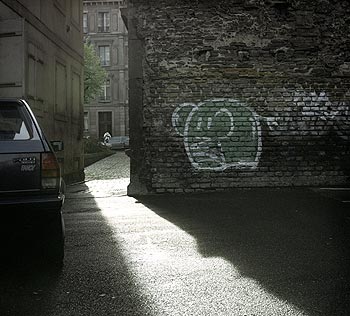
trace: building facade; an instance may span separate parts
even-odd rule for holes
[[[64,176],[68,182],[82,180],[84,176],[83,145],[83,79],[82,6],[81,1],[69,0],[35,0],[31,1],[21,0],[0,0],[0,97],[21,97],[27,100],[35,113],[49,140],[60,140],[64,142],[64,150],[57,154]]]
[[[127,30],[121,16],[121,10],[126,8],[126,1],[83,1],[83,24],[84,40],[94,45],[97,54],[100,58],[102,67],[104,67],[107,73],[107,78],[105,83],[99,96],[88,104],[84,104],[84,134],[95,138],[102,139],[103,133],[108,132],[113,136],[125,136],[129,135],[128,94],[128,37]]]
[[[210,190],[223,190],[240,187],[350,185],[350,26],[348,22],[350,3],[346,1],[291,1],[287,0],[269,1],[234,1],[130,0],[128,4],[128,19],[130,67],[129,74],[131,182],[128,191],[130,195],[152,192],[192,192]]]

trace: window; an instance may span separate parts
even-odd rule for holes
[[[88,15],[87,13],[83,13],[83,31],[84,33],[88,33]]]
[[[111,98],[111,92],[110,79],[107,79],[102,87],[102,90],[100,96],[100,101],[109,101]]]
[[[76,27],[80,28],[81,13],[80,8],[80,2],[78,1],[72,1],[70,2],[71,6],[71,18],[73,23]]]
[[[36,95],[36,71],[36,60],[34,55],[30,54],[28,56],[28,82],[27,86],[28,98],[32,98],[35,99]]]
[[[110,47],[108,46],[99,46],[99,54],[101,61],[101,65],[104,66],[109,66],[110,64]]]
[[[27,121],[29,121],[23,108],[23,107],[16,105],[18,104],[2,104],[0,108],[0,141],[17,140],[28,140],[33,138],[33,126]]]
[[[27,88],[27,94],[28,100],[32,107],[39,110],[42,110],[42,105],[45,93],[46,82],[44,78],[45,76],[44,53],[32,43],[28,43],[28,62],[27,83],[28,81]]]
[[[71,100],[72,114],[72,118],[76,120],[79,120],[80,114],[80,110],[82,106],[81,101],[81,80],[80,76],[77,71],[72,71],[71,76]]]
[[[88,112],[84,112],[84,131],[87,132],[89,131],[89,114]]]
[[[58,62],[56,62],[55,94],[56,104],[56,112],[57,114],[66,115],[67,105],[67,89],[66,85],[67,79],[67,75],[66,66]]]
[[[110,17],[108,12],[99,12],[98,15],[98,32],[109,32],[110,26]]]
[[[102,139],[104,134],[104,133],[108,132],[111,133],[112,129],[112,112],[108,111],[104,112],[98,112],[98,123],[99,129],[98,127],[99,133],[99,138]]]

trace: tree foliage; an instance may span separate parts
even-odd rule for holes
[[[100,62],[100,58],[96,55],[95,50],[93,45],[85,42],[84,47],[84,103],[88,103],[95,98],[101,92],[103,84],[104,84],[107,77],[107,74],[104,68],[101,67]]]

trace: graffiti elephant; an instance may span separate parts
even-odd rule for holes
[[[261,126],[259,120],[259,116],[252,110],[237,100],[229,99],[216,99],[205,101],[199,104],[185,103],[178,106],[173,113],[172,118],[172,122],[173,126],[178,133],[183,136],[184,144],[188,157],[193,167],[200,170],[223,170],[231,167],[238,168],[256,168],[260,159],[261,151]]]

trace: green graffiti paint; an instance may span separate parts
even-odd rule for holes
[[[248,107],[239,101],[232,99],[216,99],[205,101],[197,105],[189,103],[182,104],[173,112],[173,125],[177,132],[184,137],[184,143],[189,160],[194,168],[202,170],[223,170],[229,168],[256,168],[260,159],[261,151],[261,129],[258,115]]]

